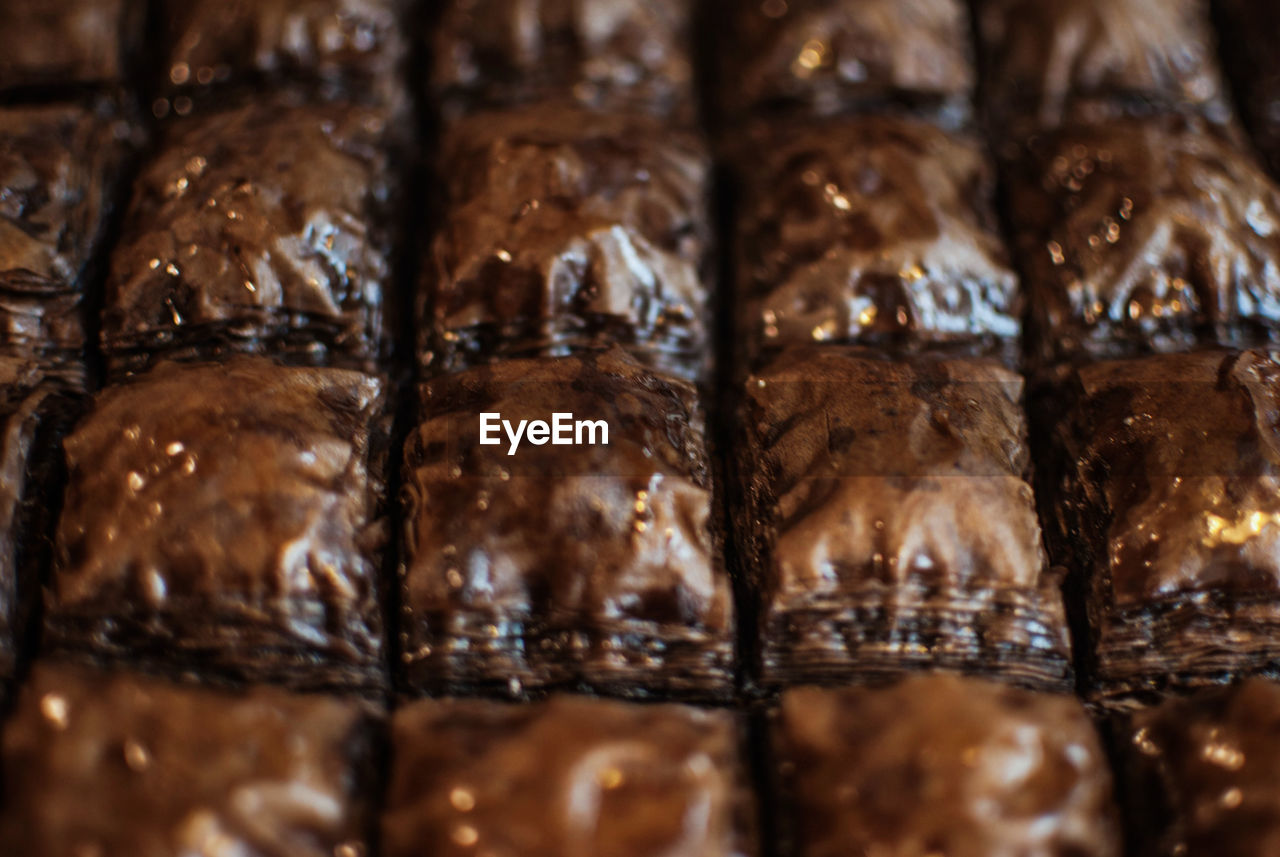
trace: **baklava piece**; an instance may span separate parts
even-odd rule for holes
[[[1020,310],[1017,276],[1012,272],[994,213],[995,170],[975,138],[942,131],[920,120],[877,117],[797,123],[783,128],[756,126],[740,149],[739,170],[745,191],[739,233],[739,295],[743,317],[741,326],[755,349],[813,342],[885,342],[901,347],[957,343],[1016,352]]]
[[[1065,416],[1054,433],[1057,467],[1053,542],[1086,584],[1090,640],[1090,684],[1099,701],[1119,704],[1148,699],[1164,691],[1220,683],[1250,673],[1280,674],[1280,357],[1267,351],[1205,351],[1094,364],[1075,370],[1051,396],[1064,403]]]
[[[125,76],[131,55],[138,48],[145,4],[131,0],[6,0],[0,7],[0,90],[25,87],[65,86],[120,83]]]
[[[359,703],[259,687],[237,694],[184,686],[122,673],[101,673],[54,663],[38,664],[20,696],[16,712],[5,727],[3,743],[4,810],[0,814],[0,852],[27,857],[70,857],[76,855],[175,857],[182,855],[289,855],[293,857],[357,857],[367,853],[370,812],[373,716]]]
[[[115,175],[131,141],[130,127],[124,121],[112,119],[105,111],[67,105],[13,106],[0,108],[0,356],[35,359],[70,376],[83,376],[82,357],[85,341],[83,302],[94,278],[91,265],[106,216],[113,206]]]
[[[1040,360],[1053,361],[1086,355],[1096,357],[1185,349],[1198,342],[1245,342],[1274,338],[1280,317],[1280,190],[1248,155],[1214,135],[1165,121],[1119,121],[1101,126],[1072,128],[1038,137],[1028,145],[1011,177],[1011,210],[1017,213],[1017,248],[1023,262],[1035,350]]]
[[[238,84],[278,83],[313,84],[331,92],[393,105],[405,97],[399,80],[407,51],[403,32],[406,9],[401,0],[165,0],[160,4],[168,52],[164,89],[176,93],[200,93],[207,89]]]
[[[427,700],[400,709],[392,719],[392,772],[381,830],[385,857],[462,857],[487,853],[532,857],[588,854],[615,857],[748,857],[755,853],[745,767],[740,761],[738,727],[731,712],[701,710],[675,705],[644,705],[559,695],[543,702],[519,705],[479,700]]]
[[[606,116],[547,106],[510,112],[478,114],[459,124],[446,137],[441,165],[447,198],[443,225],[434,241],[423,296],[429,318],[423,361],[447,369],[497,356],[548,353],[576,344],[599,341],[623,343],[662,367],[690,376],[704,371],[710,346],[707,317],[710,231],[708,205],[710,161],[700,139],[647,118]]]
[[[608,112],[640,112],[692,121],[694,110],[693,71],[691,52],[692,4],[684,0],[443,0],[435,33],[431,88],[447,116],[455,117],[479,108],[560,100]]]
[[[141,368],[157,357],[212,357],[228,352],[266,353],[299,362],[370,368],[386,348],[382,317],[390,276],[390,174],[385,143],[389,119],[385,111],[349,105],[301,105],[271,99],[254,105],[174,121],[159,150],[140,175],[108,273],[101,341],[114,373]]]
[[[54,574],[46,602],[46,640],[57,649],[96,659],[144,664],[167,673],[195,672],[211,679],[276,681],[290,686],[376,688],[384,684],[377,556],[385,524],[379,520],[385,448],[380,381],[351,371],[279,367],[261,358],[241,357],[223,365],[163,364],[128,384],[105,389],[65,443],[69,483],[56,538]]]
[[[977,0],[979,32],[987,58],[986,94],[997,131],[1003,135],[1053,127],[1073,121],[1092,122],[1129,115],[1168,113],[1194,114],[1222,124],[1231,121],[1230,101],[1223,84],[1205,0]]]
[[[1070,685],[1069,643],[1058,571],[1048,566],[1030,484],[1021,377],[991,360],[944,358],[936,354],[896,360],[859,349],[814,346],[785,352],[747,381],[740,422],[744,505],[736,515],[759,604],[760,675],[767,686],[802,681],[843,681],[934,668],[985,674],[1028,686],[1060,689]]]
[[[726,64],[724,100],[742,113],[779,108],[824,114],[890,107],[925,108],[952,121],[967,118],[976,75],[972,58],[969,13],[963,0],[729,0],[725,5],[735,30],[734,60]]]
[[[986,857],[1015,854],[1024,857],[1117,857],[1121,854],[1110,770],[1095,729],[1082,705],[1070,696],[1038,693],[956,676],[933,675],[912,677],[890,687],[825,689],[804,687],[787,691],[773,716],[772,743],[784,852],[791,857],[843,857],[850,854],[916,855],[945,854],[951,857]]]
[[[595,355],[507,361],[432,380],[422,389],[422,422],[407,441],[404,498],[406,544],[402,571],[403,653],[409,684],[416,689],[533,688],[580,685],[631,695],[665,692],[690,697],[720,697],[732,688],[733,621],[730,583],[722,563],[710,464],[699,405],[692,385],[654,374],[616,349]],[[545,421],[547,431],[535,432],[534,421]],[[511,434],[527,430],[517,446]]]
[[[1158,707],[1137,712],[1128,723],[1126,752],[1127,794],[1137,847],[1132,852],[1139,857],[1254,857],[1275,852],[1280,845],[1280,781],[1275,774],[1280,765],[1280,685],[1253,678],[1233,687],[1208,689],[1188,699],[1170,699]]]

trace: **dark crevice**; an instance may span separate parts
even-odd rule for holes
[[[758,857],[784,857],[782,814],[779,809],[784,807],[779,794],[771,743],[769,736],[770,720],[768,707],[760,702],[747,709],[745,732],[746,736],[745,759],[750,771],[754,786],[754,797],[758,822],[756,832],[759,838]]]
[[[722,42],[724,10],[716,0],[698,3],[693,36],[696,79],[704,131],[715,160],[709,204],[714,260],[709,309],[712,326],[712,373],[704,398],[708,415],[708,439],[716,470],[718,525],[723,536],[723,561],[731,580],[735,606],[735,689],[739,700],[749,698],[753,684],[751,665],[754,659],[754,611],[744,572],[734,511],[739,508],[735,421],[736,398],[732,385],[737,373],[735,337],[735,286],[733,261],[735,197],[731,174],[723,162],[717,137],[718,115],[719,62],[726,47]]]

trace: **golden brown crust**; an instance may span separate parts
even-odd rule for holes
[[[586,108],[610,112],[639,112],[691,120],[694,112],[691,30],[694,4],[681,0],[444,0],[433,42],[434,52],[431,87],[447,115],[457,116],[476,109],[549,101],[569,101]]]
[[[592,114],[576,108],[544,107],[477,114],[458,124],[445,136],[442,160],[447,200],[444,226],[434,240],[425,289],[431,311],[428,363],[446,370],[495,357],[555,351],[583,342],[620,342],[659,366],[690,377],[705,371],[711,345],[708,312],[710,156],[698,136],[672,130],[647,117]]]
[[[894,359],[863,349],[812,346],[785,352],[746,382],[742,415],[745,506],[738,521],[761,600],[762,668],[766,682],[843,679],[929,667],[989,673],[1030,685],[1062,688],[1070,679],[1067,633],[1058,576],[1049,570],[1027,475],[1029,460],[1021,405],[1022,379],[993,361],[927,355]]]
[[[1119,857],[1121,852],[1108,763],[1092,724],[1080,703],[1071,697],[1036,693],[975,680],[938,675],[909,678],[891,687],[879,689],[794,689],[784,695],[773,726],[774,753],[788,834],[795,857],[836,857],[853,853],[897,855],[941,853],[957,857]]]
[[[1003,135],[1069,123],[1103,121],[1128,114],[1195,113],[1219,122],[1230,122],[1231,108],[1219,68],[1206,0],[978,0],[979,29],[987,56],[987,97],[998,132]]]
[[[925,121],[891,117],[863,117],[775,125],[759,122],[739,148],[738,168],[745,191],[739,220],[741,329],[756,349],[816,342],[877,342],[905,346],[967,343],[988,348],[1018,339],[1021,310],[1018,284],[999,233],[994,210],[995,170],[975,137],[944,131]]]
[[[148,661],[169,672],[196,668],[216,677],[253,680],[261,676],[296,686],[377,686],[383,682],[381,621],[376,576],[377,515],[381,489],[378,461],[371,459],[377,446],[383,387],[375,377],[339,370],[284,368],[259,358],[241,358],[222,365],[163,364],[129,384],[106,389],[65,443],[70,480],[56,541],[55,572],[47,602],[48,635],[53,646],[107,658]]]
[[[429,700],[399,709],[392,722],[393,769],[382,827],[386,857],[417,857],[426,842],[438,857],[466,857],[487,846],[499,854],[513,848],[526,857],[746,857],[754,853],[744,766],[738,755],[739,732],[732,713],[670,705],[641,705],[561,695],[540,703],[515,705],[474,700]]]
[[[1271,852],[1280,842],[1280,789],[1275,773],[1280,761],[1280,684],[1253,678],[1233,687],[1203,691],[1188,699],[1174,699],[1134,715],[1123,733],[1134,836],[1139,857],[1250,857]]]
[[[1280,323],[1280,191],[1246,152],[1196,123],[1156,120],[1119,120],[1100,126],[1075,126],[1033,138],[1011,176],[1010,208],[1018,213],[1017,244],[1024,268],[1039,359],[1053,361],[1088,354],[1097,356],[1184,350],[1196,343],[1274,338]]]
[[[508,361],[437,379],[423,386],[423,421],[408,439],[405,457],[406,568],[404,572],[405,660],[414,686],[555,686],[581,682],[636,695],[665,691],[694,696],[723,695],[732,679],[733,608],[728,577],[722,563],[700,404],[691,385],[652,373],[618,350],[590,356]],[[480,414],[496,413],[513,424],[525,419],[549,421],[556,412],[608,423],[608,445],[536,446],[526,442],[512,455],[505,434],[499,445],[480,445]]]
[[[1165,689],[1224,682],[1239,675],[1280,671],[1280,561],[1280,437],[1280,358],[1270,351],[1209,351],[1089,365],[1075,371],[1056,395],[1072,405],[1054,437],[1061,471],[1055,494],[1055,524],[1063,551],[1089,585],[1089,615],[1095,692],[1102,698],[1121,702]]]
[[[0,852],[38,857],[92,853],[154,857],[202,853],[216,847],[232,853],[321,857],[361,853],[364,849],[369,799],[364,770],[371,762],[368,714],[358,703],[319,696],[303,696],[263,687],[235,695],[141,678],[124,673],[99,673],[45,662],[37,665],[4,732],[3,754],[6,802],[0,817]]]
[[[175,121],[160,149],[139,175],[120,239],[113,253],[107,284],[101,338],[114,370],[139,368],[159,356],[209,356],[238,351],[290,356],[300,361],[372,368],[384,350],[383,309],[390,278],[390,175],[385,140],[390,117],[385,110],[349,105],[302,105],[269,99],[261,103]]]
[[[831,114],[873,106],[920,106],[951,115],[952,121],[968,117],[975,80],[967,7],[959,0],[764,0],[756,2],[731,2],[729,6],[737,46],[725,78],[724,101],[739,112],[782,107]]]

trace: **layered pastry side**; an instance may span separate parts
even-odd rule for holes
[[[786,691],[772,719],[772,748],[784,852],[789,857],[845,857],[849,855],[945,855],[955,857],[1118,857],[1121,853],[1110,770],[1095,728],[1080,703],[1070,696],[1038,693],[972,679],[934,675],[913,677],[891,687],[825,689],[806,687]]]
[[[812,346],[784,352],[746,382],[740,418],[741,507],[734,514],[759,606],[759,672],[765,685],[872,678],[920,669],[942,669],[985,674],[1021,685],[1058,689],[1070,687],[1071,663],[1059,572],[1048,566],[1030,484],[1021,377],[992,360],[948,358],[936,355],[891,358],[862,349]]]
[[[1120,120],[1105,125],[1065,129],[1033,138],[1010,173],[1010,210],[1016,213],[1017,248],[1025,274],[1031,324],[1028,336],[1038,343],[1036,358],[1041,362],[1181,350],[1200,342],[1242,342],[1273,339],[1280,324],[1280,190],[1245,151],[1180,121]]]
[[[163,364],[127,384],[104,390],[64,443],[69,484],[56,536],[54,574],[46,594],[45,641],[52,649],[99,661],[125,661],[168,673],[193,673],[213,680],[278,682],[291,687],[375,689],[385,684],[377,563],[386,524],[380,518],[384,440],[382,383],[372,377],[344,370],[279,367],[262,358],[239,358],[220,364]]]
[[[691,30],[694,4],[681,0],[441,0],[436,28],[431,36],[433,51],[429,90],[446,117],[454,118],[479,109],[552,101],[571,102],[584,108],[606,112],[646,113],[671,118],[681,123],[692,122],[696,110]]]
[[[1280,175],[1280,56],[1274,48],[1280,38],[1280,6],[1265,0],[1221,0],[1218,5],[1224,43],[1231,47],[1223,53],[1223,61],[1231,78],[1247,124],[1255,142],[1268,161],[1274,174]]]
[[[1127,724],[1125,751],[1126,787],[1137,857],[1254,857],[1275,852],[1280,846],[1280,784],[1275,773],[1280,764],[1280,685],[1257,678],[1230,687],[1205,690],[1188,699],[1171,699],[1157,707],[1136,713]]]
[[[777,109],[826,115],[870,108],[922,108],[951,124],[969,117],[976,74],[972,56],[969,12],[963,0],[730,0],[723,5],[733,28],[733,52],[725,64],[723,100],[737,113]]]
[[[124,673],[103,673],[51,662],[37,663],[4,730],[2,755],[5,804],[0,814],[0,852],[27,857],[227,855],[289,855],[293,857],[358,857],[368,852],[373,716],[359,703],[259,687],[235,694],[174,684]]]
[[[524,857],[751,857],[755,854],[754,815],[744,763],[739,759],[739,727],[732,713],[667,704],[645,705],[571,696],[554,696],[545,701],[519,705],[481,700],[424,700],[399,709],[391,720],[392,768],[381,830],[385,857],[465,857],[478,854],[518,854]]]
[[[130,0],[6,0],[0,7],[0,90],[25,87],[66,86],[120,83],[126,74],[131,55],[140,42],[144,4]]]
[[[1233,109],[1218,64],[1217,46],[1208,17],[1208,0],[977,0],[978,29],[985,62],[985,96],[994,130],[1005,137],[1075,122],[1097,122],[1125,116],[1171,113],[1198,115],[1216,123],[1230,123]]]
[[[163,89],[179,98],[234,84],[310,83],[328,92],[394,105],[406,98],[400,79],[408,50],[404,32],[407,5],[401,0],[181,0],[161,0],[165,60]]]
[[[752,352],[812,342],[879,342],[907,350],[921,346],[958,345],[1016,355],[1021,307],[1018,284],[999,233],[994,208],[995,170],[978,141],[964,134],[949,134],[924,121],[886,116],[755,125],[737,147],[737,170],[743,190],[738,229],[738,288],[743,345]]]
[[[577,109],[544,105],[534,108],[477,114],[457,124],[445,138],[440,168],[447,195],[444,216],[424,271],[422,360],[433,369],[450,370],[496,357],[560,352],[585,343],[622,343],[660,367],[689,377],[705,373],[709,350],[708,294],[710,229],[708,209],[710,159],[701,139],[645,117],[594,114]]]
[[[238,352],[263,353],[299,362],[370,369],[387,348],[382,317],[390,281],[391,181],[386,143],[389,117],[385,110],[342,104],[307,105],[273,97],[255,104],[173,121],[159,149],[138,177],[119,241],[111,256],[100,337],[113,374],[136,370],[160,357],[203,358]]]
[[[113,206],[117,172],[132,140],[131,127],[99,110],[70,105],[0,107],[0,356],[37,360],[70,378],[83,378],[82,354],[85,343],[83,302],[95,279],[90,265],[107,215]]]
[[[11,680],[25,648],[29,620],[40,597],[40,572],[46,560],[48,533],[53,523],[50,509],[56,505],[50,496],[56,489],[56,436],[69,418],[70,404],[63,384],[46,376],[34,362],[0,356],[0,682]]]
[[[618,349],[585,356],[511,360],[438,378],[423,385],[421,421],[406,443],[403,503],[405,517],[402,580],[402,651],[408,684],[416,690],[523,689],[581,685],[632,696],[660,693],[699,698],[724,696],[732,687],[734,623],[730,583],[722,561],[711,467],[699,403],[691,384],[653,373]],[[557,413],[564,422],[556,432],[511,442],[522,421],[551,423]]]
[[[1092,364],[1075,370],[1051,395],[1065,404],[1065,416],[1053,433],[1056,465],[1051,542],[1086,584],[1091,656],[1087,676],[1095,698],[1118,706],[1145,700],[1167,691],[1220,683],[1251,673],[1280,674],[1280,371],[1280,356],[1271,351],[1209,351]]]

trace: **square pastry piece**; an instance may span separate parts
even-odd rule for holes
[[[1071,696],[1037,693],[972,679],[934,675],[913,677],[888,688],[794,689],[785,693],[773,718],[772,737],[785,854],[789,857],[847,857],[851,855],[982,857],[1118,857],[1121,853],[1109,766],[1093,725],[1081,704]]]
[[[1178,121],[1125,121],[1062,130],[1032,139],[1011,176],[1011,210],[1018,212],[1018,248],[1025,267],[1034,337],[1041,360],[1185,349],[1198,341],[1274,338],[1280,325],[1280,189],[1266,176],[1248,153]]]
[[[757,124],[739,147],[739,171],[744,190],[738,240],[742,330],[748,332],[751,350],[818,341],[883,341],[908,346],[954,343],[991,347],[1001,345],[1013,355],[1020,330],[1018,281],[1009,264],[994,212],[995,169],[976,139],[960,134],[949,134],[928,123],[908,119],[867,117],[798,123],[782,127]]]
[[[138,178],[119,243],[112,254],[102,322],[102,344],[114,371],[139,368],[159,354],[181,357],[217,355],[227,351],[268,353],[299,361],[370,367],[383,350],[383,302],[389,283],[389,173],[385,148],[388,113],[350,105],[311,106],[270,101],[173,122],[160,149]]]
[[[294,686],[377,687],[384,681],[376,556],[382,530],[377,517],[382,491],[382,387],[377,379],[349,371],[279,367],[261,358],[239,358],[223,366],[164,364],[128,384],[103,391],[65,443],[70,480],[56,539],[55,569],[46,604],[46,639],[56,648],[105,659],[144,663],[167,672],[191,671],[212,679],[271,680]]]
[[[136,0],[5,0],[0,5],[0,90],[28,86],[95,84],[117,82],[126,74],[126,65],[139,40],[145,4]]]
[[[1224,52],[1224,62],[1236,88],[1246,120],[1255,141],[1270,163],[1273,172],[1280,175],[1280,53],[1275,49],[1280,40],[1280,5],[1268,0],[1222,0],[1219,5],[1224,44],[1230,45],[1230,50]]]
[[[82,303],[92,275],[90,264],[105,216],[112,206],[116,173],[123,155],[130,128],[124,123],[77,105],[0,107],[0,356],[38,359],[73,376],[84,375],[80,363],[85,342]]]
[[[893,360],[859,349],[810,347],[786,352],[747,381],[741,419],[745,502],[736,515],[760,603],[759,654],[762,679],[769,685],[802,680],[840,680],[934,667],[991,674],[1032,686],[1065,687],[1070,681],[1069,646],[1058,572],[1049,569],[1027,474],[1029,467],[1021,378],[993,361],[948,359],[933,355]]]
[[[723,4],[735,27],[734,49],[724,75],[726,103],[741,112],[778,107],[825,114],[888,106],[933,108],[960,120],[969,114],[975,76],[971,47],[969,12],[963,0],[725,0]]]
[[[521,857],[749,857],[755,853],[745,772],[739,757],[739,729],[731,712],[701,710],[675,705],[640,705],[563,695],[538,703],[516,705],[477,700],[428,700],[398,710],[392,721],[392,773],[381,827],[384,857],[470,857],[489,854]]]
[[[12,678],[23,645],[32,609],[40,597],[40,569],[47,560],[48,532],[53,523],[51,508],[55,508],[56,436],[68,419],[70,408],[59,383],[47,379],[34,363],[0,356],[0,682]]]
[[[1205,690],[1188,699],[1175,699],[1133,715],[1127,745],[1128,792],[1137,846],[1134,857],[1255,857],[1278,853],[1280,845],[1280,685],[1258,678],[1227,688]]]
[[[403,97],[398,79],[407,49],[404,37],[404,2],[400,0],[176,0],[160,0],[167,54],[165,89],[175,92],[198,92],[211,86],[285,81],[316,84],[359,99],[372,97],[388,103]]]
[[[1115,700],[1224,681],[1247,672],[1280,673],[1280,355],[1265,351],[1227,352],[1210,351],[1097,364],[1076,370],[1054,397],[1067,403],[1067,417],[1055,432],[1062,470],[1055,500],[1062,557],[1072,559],[1087,583],[1093,683],[1102,700]]]
[[[644,112],[692,120],[695,109],[691,36],[693,3],[683,0],[437,0],[439,20],[435,28],[431,89],[447,115],[454,117],[482,107],[546,101],[571,101],[587,108],[626,112]]]
[[[592,356],[507,361],[434,380],[424,386],[422,422],[407,441],[405,479],[404,652],[409,684],[418,690],[445,687],[540,687],[580,683],[638,696],[655,690],[692,696],[722,696],[732,685],[733,620],[730,582],[723,567],[703,421],[693,386],[651,373],[617,349]]]
[[[441,166],[448,198],[443,225],[435,239],[423,296],[431,311],[427,360],[449,368],[503,354],[532,353],[593,340],[619,342],[684,375],[704,369],[709,343],[707,316],[710,230],[707,206],[711,161],[700,139],[643,117],[601,116],[576,110],[546,107],[480,114],[460,123],[446,136]]]
[[[1205,0],[977,0],[979,32],[986,57],[986,98],[1000,134],[1055,126],[1072,121],[1095,121],[1126,115],[1173,112],[1199,114],[1219,123],[1231,120],[1231,109],[1217,61],[1217,50]]]
[[[195,855],[322,857],[358,857],[367,853],[372,716],[358,703],[259,687],[242,694],[229,694],[117,673],[100,673],[51,663],[37,665],[2,736],[5,805],[0,814],[0,853],[30,857],[188,857]]]

